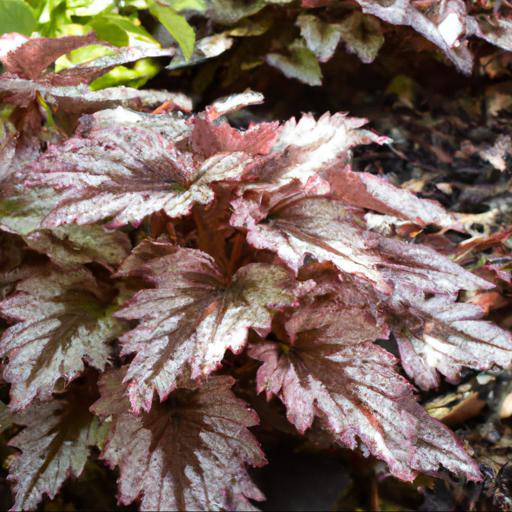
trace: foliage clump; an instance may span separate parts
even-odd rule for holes
[[[137,501],[143,510],[248,510],[265,498],[252,479],[251,469],[267,462],[254,430],[269,407],[257,395],[284,411],[289,428],[303,437],[317,429],[331,442],[383,460],[389,474],[410,482],[419,474],[438,475],[443,469],[469,481],[481,481],[480,469],[460,440],[418,403],[414,383],[424,392],[459,380],[464,369],[510,368],[512,361],[512,335],[485,319],[482,307],[465,299],[495,286],[483,274],[469,271],[432,246],[416,242],[414,234],[421,229],[463,231],[460,219],[434,201],[420,198],[378,176],[351,168],[353,151],[367,144],[386,145],[391,141],[366,127],[366,120],[342,114],[306,115],[281,122],[230,123],[242,110],[263,103],[263,95],[249,90],[217,100],[194,115],[190,99],[179,93],[116,87],[92,90],[86,85],[116,67],[146,58],[171,57],[174,70],[218,56],[196,48],[196,53],[153,47],[109,48],[109,54],[58,71],[53,64],[67,52],[103,42],[93,34],[50,39],[8,34],[0,38],[0,56],[5,72],[0,77],[0,95],[7,108],[0,146],[0,314],[5,321],[0,348],[9,397],[0,426],[13,433],[9,444],[18,449],[8,469],[14,492],[14,510],[35,509],[44,497],[55,498],[68,477],[79,477],[94,453],[118,474],[118,501],[125,506]],[[408,25],[435,43],[460,70],[468,73],[473,63],[465,37],[476,36],[499,46],[509,43],[483,30],[487,18],[462,9],[463,2],[443,2],[448,12],[425,12],[413,2],[344,2],[342,21],[329,24],[301,10],[314,8],[330,17],[330,4],[307,2],[295,12],[301,38],[291,48],[294,61],[275,52],[267,54],[265,61],[314,86],[319,78],[295,73],[312,55],[321,62],[329,60],[340,39],[364,62],[372,62],[383,42],[378,18],[393,25]],[[213,1],[204,14],[217,25],[234,25],[265,10],[265,2],[249,4],[241,15]],[[396,355],[386,349],[386,340],[396,340]],[[354,36],[364,23],[364,44]]]

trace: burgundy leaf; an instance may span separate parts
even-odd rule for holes
[[[466,74],[470,74],[473,66],[473,57],[468,47],[467,37],[476,36],[507,51],[512,50],[512,22],[495,14],[472,16],[468,15],[466,2],[462,0],[453,0],[429,3],[427,10],[422,5],[411,0],[394,0],[383,2],[379,0],[357,0],[365,13],[369,13],[391,24],[409,26],[435,45],[456,65],[458,69]]]
[[[470,74],[473,66],[473,60],[466,41],[460,41],[465,32],[466,14],[466,8],[463,0],[451,0],[447,2],[439,2],[437,8],[433,10],[430,17],[415,6],[413,0],[395,0],[383,2],[376,0],[357,0],[365,13],[371,14],[392,25],[405,25],[411,27],[439,48],[457,67],[461,71],[466,74]]]
[[[17,75],[21,78],[26,78],[32,80],[40,78],[44,70],[56,61],[61,56],[75,49],[92,44],[97,43],[95,34],[92,32],[85,36],[71,36],[56,38],[36,38],[27,40],[24,44],[18,46],[13,50],[2,56],[1,60],[7,72]]]
[[[3,62],[4,57],[9,53],[13,51],[20,46],[30,39],[26,36],[16,32],[11,32],[9,33],[5,33],[0,36],[0,62]]]
[[[104,89],[97,91],[92,91],[86,86],[55,86],[24,79],[17,78],[10,75],[1,75],[0,80],[0,95],[5,96],[6,102],[26,109],[33,104],[37,93],[50,105],[56,110],[64,110],[71,114],[76,113],[93,112],[98,110],[115,106],[122,106],[134,108],[147,108],[157,106],[167,101],[174,103],[181,109],[187,111],[191,111],[191,103],[189,98],[182,94],[161,91],[141,90],[122,86]]]
[[[343,172],[332,172],[330,178],[331,189],[334,196],[352,205],[377,211],[409,220],[421,226],[436,225],[445,228],[456,229],[461,227],[453,215],[446,211],[438,202],[419,198],[407,190],[397,187],[380,177],[365,172],[355,173],[347,167]]]
[[[483,312],[480,307],[467,303],[458,303],[446,297],[434,297],[424,301],[412,291],[405,287],[401,289],[399,303],[396,307],[397,319],[394,331],[399,347],[403,366],[409,376],[414,379],[420,388],[427,390],[439,386],[440,382],[439,373],[443,374],[452,384],[458,381],[462,367],[485,370],[495,365],[506,368],[512,366],[512,334],[489,322],[482,320]]]
[[[217,153],[226,151],[230,152],[241,151],[254,156],[260,154],[264,155],[269,153],[279,133],[279,123],[263,123],[253,124],[244,132],[238,130],[232,127],[226,122],[218,124],[210,120],[207,115],[203,115],[195,117],[192,135],[192,141],[193,149],[206,157],[210,157]]]
[[[135,417],[130,411],[130,404],[123,394],[124,388],[122,384],[124,369],[105,374],[101,382],[101,399],[93,405],[93,410],[98,414],[112,417],[112,429],[102,457],[110,466],[119,466],[119,501],[126,506],[139,498],[142,510],[253,510],[252,504],[247,499],[262,500],[263,496],[251,481],[245,466],[261,466],[266,462],[257,442],[248,429],[258,423],[257,416],[243,401],[235,397],[230,388],[234,381],[229,376],[210,377],[200,388],[176,390],[165,403],[153,404],[150,412]]]
[[[65,272],[55,269],[34,273],[18,285],[15,293],[0,303],[0,314],[16,323],[5,331],[0,341],[0,355],[8,358],[4,371],[4,379],[11,384],[11,410],[23,409],[36,397],[47,400],[53,391],[55,383],[60,379],[69,382],[79,376],[84,368],[84,360],[97,369],[103,369],[109,358],[110,352],[109,342],[121,333],[120,323],[111,317],[111,313],[105,310],[105,300],[95,279],[86,269],[75,268],[72,272]]]
[[[330,431],[338,442],[351,448],[357,447],[359,441],[375,455],[388,463],[391,473],[400,478],[412,481],[417,471],[432,472],[444,467],[475,480],[480,480],[479,468],[467,455],[448,429],[426,414],[419,421],[411,386],[395,370],[396,360],[391,354],[370,342],[381,335],[377,323],[365,308],[337,307],[327,301],[298,311],[285,325],[290,338],[288,343],[264,342],[251,346],[250,355],[263,362],[257,373],[258,392],[265,391],[269,399],[273,394],[279,396],[286,406],[288,418],[301,433],[311,426],[315,417],[319,418],[326,429]]]
[[[126,375],[132,408],[137,411],[150,409],[155,391],[163,401],[177,385],[207,375],[219,366],[226,350],[240,352],[245,345],[249,327],[264,335],[270,330],[272,310],[294,304],[297,291],[288,271],[280,266],[260,263],[252,263],[241,268],[229,280],[223,276],[210,256],[198,250],[178,248],[166,243],[142,242],[122,266],[118,274],[145,277],[155,288],[140,291],[115,315],[121,318],[140,321],[139,326],[121,337],[122,354],[136,353]]]
[[[12,417],[13,422],[25,428],[8,443],[21,451],[10,465],[8,479],[15,482],[14,487],[15,500],[11,511],[34,510],[46,494],[51,500],[56,496],[65,480],[71,476],[78,477],[82,472],[89,455],[90,447],[95,446],[101,439],[102,435],[98,419],[87,409],[95,398],[89,389],[84,389],[87,384],[76,386],[73,391],[68,393],[62,398],[43,403],[34,403],[29,409]]]
[[[88,138],[76,137],[50,149],[34,167],[35,173],[31,179],[32,184],[65,190],[61,204],[44,220],[43,227],[53,227],[70,223],[85,224],[108,218],[113,218],[109,225],[116,227],[130,222],[136,224],[151,213],[163,210],[171,217],[179,217],[189,213],[194,204],[209,204],[214,198],[212,184],[222,181],[239,181],[251,157],[243,152],[229,152],[219,153],[205,160],[199,159],[192,153],[179,151],[169,139],[145,128],[123,128],[94,130]]]
[[[389,140],[385,137],[381,137],[368,130],[361,128],[367,123],[366,119],[352,118],[340,113],[332,115],[326,113],[317,120],[310,114],[303,115],[298,121],[293,118],[285,123],[279,131],[279,135],[272,148],[271,155],[252,171],[253,179],[258,183],[250,187],[274,189],[288,184],[295,179],[320,193],[330,190],[326,179],[334,170],[342,168],[348,163],[350,157],[349,150],[354,146],[372,143],[384,143]]]
[[[42,114],[39,103],[42,98],[55,111],[63,111],[67,114],[88,112],[117,105],[140,108],[157,106],[165,102],[174,102],[177,106],[189,111],[191,107],[190,100],[183,95],[149,90],[140,91],[124,87],[111,88],[98,91],[90,91],[86,84],[120,64],[124,64],[148,57],[172,56],[175,49],[163,49],[156,47],[117,48],[112,50],[112,55],[105,56],[56,73],[50,71],[43,76],[43,71],[57,58],[73,49],[95,42],[94,33],[86,36],[51,39],[31,39],[7,53],[1,58],[8,71],[0,76],[0,96],[7,103],[17,107],[13,115],[18,118],[17,125],[21,131],[37,135],[41,127]],[[29,59],[38,60],[35,64]],[[23,67],[28,64],[27,70]]]
[[[321,262],[327,261],[334,264],[343,272],[364,277],[378,289],[387,294],[394,288],[400,288],[401,284],[409,284],[415,287],[418,293],[455,293],[461,289],[490,288],[491,284],[466,271],[446,257],[425,246],[411,244],[388,238],[368,230],[364,222],[362,210],[348,206],[343,202],[322,197],[305,197],[300,188],[293,185],[269,196],[254,195],[252,200],[248,197],[236,200],[232,203],[234,211],[231,222],[233,226],[246,229],[248,243],[259,249],[267,249],[276,253],[289,267],[297,272],[308,254]]]

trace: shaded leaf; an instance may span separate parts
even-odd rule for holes
[[[48,402],[34,404],[24,412],[12,417],[15,423],[25,428],[11,440],[9,444],[21,450],[9,468],[9,480],[14,482],[15,501],[11,510],[34,510],[46,494],[51,500],[56,496],[65,480],[71,476],[79,477],[89,456],[90,447],[95,446],[100,436],[99,420],[87,410],[93,399],[81,385],[60,399],[54,399]]]
[[[455,44],[464,31],[464,24],[465,6],[463,1],[459,0],[438,4],[441,8],[445,7],[449,12],[438,13],[437,18],[432,19],[414,5],[412,0],[395,0],[383,2],[376,0],[356,0],[364,12],[375,16],[388,23],[396,25],[406,25],[411,27],[439,48],[457,67],[461,71],[466,74],[470,74],[473,66],[473,59],[466,42]],[[450,29],[449,34],[442,29],[441,22],[451,13],[458,20],[459,27],[454,35]]]
[[[314,53],[308,48],[304,44],[301,40],[296,40],[289,46],[289,55],[285,55],[277,53],[270,53],[266,55],[265,59],[268,64],[280,70],[286,77],[296,79],[308,85],[315,86],[320,86],[322,83],[322,73],[318,62]]]
[[[7,187],[0,194],[0,227],[5,230],[22,236],[29,247],[48,256],[56,263],[61,266],[82,264],[95,261],[107,267],[119,265],[128,254],[131,246],[127,235],[118,231],[110,231],[98,225],[88,225],[80,226],[72,224],[51,229],[39,229],[42,219],[57,205],[59,198],[52,189],[27,190],[22,187],[18,186],[11,190]]]
[[[265,5],[265,0],[252,0],[248,1],[234,0],[210,0],[207,14],[209,18],[218,23],[226,25],[232,25],[243,19],[260,11]]]
[[[150,12],[157,18],[176,41],[180,47],[187,62],[191,57],[193,52],[195,40],[195,34],[194,30],[185,17],[181,15],[173,8],[164,2],[152,1],[150,3]]]
[[[371,16],[363,15],[360,13],[356,12],[343,19],[339,26],[339,32],[341,37],[345,44],[348,51],[357,55],[362,62],[368,64],[374,61],[377,56],[380,49],[384,43],[384,38],[379,21]]]
[[[84,369],[84,361],[100,370],[104,368],[110,356],[109,342],[121,333],[120,323],[111,317],[111,312],[106,310],[105,298],[95,279],[87,270],[78,268],[69,273],[54,269],[35,273],[17,285],[15,293],[0,303],[0,315],[16,323],[7,329],[0,340],[0,354],[8,359],[4,369],[4,379],[11,383],[11,410],[24,409],[34,398],[49,399],[56,383],[59,379],[69,382],[79,376]]]
[[[92,406],[96,414],[113,416],[112,430],[102,457],[110,466],[119,466],[119,501],[126,505],[140,497],[142,510],[253,510],[249,499],[260,500],[264,498],[251,481],[245,466],[260,466],[266,462],[257,442],[247,428],[258,423],[255,413],[230,391],[233,381],[230,377],[211,377],[200,388],[176,390],[165,403],[153,405],[150,412],[137,416],[131,415],[129,401],[123,397],[123,369],[105,374],[100,385],[102,398]]]
[[[117,231],[110,231],[98,225],[87,225],[83,226],[69,225],[49,230],[39,230],[24,238],[29,247],[48,256],[57,264],[62,266],[83,264],[91,262],[97,262],[107,267],[116,267],[127,257],[131,246],[128,236],[124,233]]]
[[[220,33],[205,37],[197,41],[193,53],[188,61],[183,55],[177,55],[166,68],[170,70],[199,64],[216,57],[222,54],[231,48],[234,41],[224,33]]]
[[[250,355],[263,362],[257,373],[258,392],[265,391],[268,398],[277,394],[286,405],[288,418],[301,433],[311,426],[315,417],[319,417],[324,427],[332,433],[338,442],[351,448],[357,448],[359,440],[375,455],[387,462],[392,473],[402,479],[412,480],[417,471],[437,471],[442,466],[474,480],[480,480],[479,468],[467,455],[448,429],[428,416],[414,401],[410,384],[395,371],[396,360],[391,354],[369,342],[380,335],[380,330],[367,310],[348,307],[338,308],[328,303],[300,309],[285,325],[291,341],[287,344],[271,342],[259,343],[251,347]]]
[[[304,39],[308,48],[313,52],[320,62],[327,62],[333,55],[339,42],[341,34],[336,25],[323,22],[321,19],[313,15],[307,15],[303,14],[298,17],[296,22],[301,31],[301,35]]]
[[[4,402],[0,402],[0,433],[2,433],[6,430],[12,427],[13,423],[13,416],[8,407]]]

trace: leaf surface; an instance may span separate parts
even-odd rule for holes
[[[70,272],[53,269],[35,273],[17,285],[16,292],[0,303],[0,315],[16,323],[7,329],[0,340],[0,354],[8,359],[4,369],[4,379],[11,383],[11,398],[10,407],[14,410],[24,409],[34,398],[49,399],[56,383],[60,379],[67,383],[76,378],[84,369],[84,361],[101,371],[108,361],[110,353],[109,342],[121,333],[120,323],[105,311],[105,301],[97,282],[87,270],[77,268]]]
[[[80,388],[73,393],[68,393],[61,399],[56,399],[43,403],[36,403],[24,412],[14,415],[12,419],[16,424],[26,427],[10,441],[11,445],[21,450],[9,468],[9,480],[14,481],[15,502],[11,510],[35,510],[45,494],[51,499],[56,496],[65,480],[71,476],[78,477],[82,472],[89,455],[90,447],[96,445],[100,437],[99,420],[87,410],[92,401],[86,391]]]
[[[15,233],[22,236],[27,245],[38,252],[48,255],[52,261],[61,266],[71,266],[93,262],[97,262],[108,268],[118,266],[128,256],[131,245],[127,235],[119,231],[110,231],[99,225],[88,225],[80,226],[72,224],[50,229],[39,229],[41,222],[58,203],[59,197],[53,190],[49,189],[28,190],[19,184],[12,187],[6,186],[0,193],[0,228],[11,233]]]
[[[512,364],[512,335],[506,331],[488,321],[482,320],[483,312],[480,307],[467,303],[459,303],[445,297],[435,297],[423,300],[406,288],[402,288],[396,310],[398,314],[394,332],[398,343],[403,367],[409,376],[414,379],[421,389],[426,390],[440,386],[440,373],[453,383],[458,382],[462,366],[478,370],[486,370],[494,366],[509,368]]]
[[[0,21],[0,35],[13,32],[30,35],[36,26],[36,21],[33,13],[29,5],[23,0],[0,0],[0,12],[2,12],[2,17]]]
[[[266,462],[257,442],[247,428],[257,424],[257,415],[229,390],[234,380],[227,376],[211,377],[200,388],[176,390],[165,403],[153,405],[150,412],[135,417],[130,411],[130,406],[123,394],[124,388],[122,384],[124,369],[105,374],[100,385],[102,397],[92,408],[99,415],[113,416],[112,430],[102,457],[110,466],[119,466],[119,501],[126,506],[140,497],[142,510],[253,510],[248,498],[259,500],[264,498],[251,481],[245,466],[261,466]]]
[[[285,55],[278,53],[269,53],[265,58],[266,62],[271,66],[280,70],[286,77],[296,79],[310,86],[320,86],[322,83],[322,71],[314,53],[299,39],[291,44],[289,48],[289,54]]]
[[[142,242],[120,268],[119,274],[144,277],[153,284],[154,288],[139,291],[115,316],[130,320],[139,320],[139,325],[121,338],[123,354],[136,353],[126,376],[132,407],[137,411],[150,409],[155,391],[163,401],[178,384],[207,375],[219,366],[227,349],[237,353],[244,348],[249,328],[265,334],[270,328],[272,310],[293,304],[296,296],[295,284],[287,270],[277,265],[253,263],[240,268],[228,282],[210,256],[198,250],[177,248],[169,244],[154,242]]]
[[[379,136],[362,127],[367,123],[366,119],[349,117],[341,113],[332,114],[327,113],[316,119],[310,114],[305,114],[299,119],[292,118],[283,124],[269,156],[256,164],[250,174],[255,184],[249,184],[245,188],[272,190],[289,184],[294,180],[299,180],[308,190],[327,191],[331,188],[330,182],[336,183],[334,178],[347,164],[350,158],[350,149],[358,145],[387,142],[387,138]]]
[[[321,262],[328,261],[337,266],[340,271],[364,277],[382,292],[389,294],[394,289],[406,284],[414,286],[417,293],[455,293],[461,289],[475,289],[493,287],[489,283],[466,271],[446,257],[425,246],[395,240],[369,231],[364,222],[363,211],[336,200],[323,197],[305,197],[301,188],[292,184],[271,195],[256,196],[251,200],[247,197],[233,201],[233,214],[231,222],[234,227],[247,229],[247,242],[259,249],[267,249],[273,251],[293,270],[297,272],[308,254]]]
[[[62,109],[69,114],[93,112],[99,110],[120,106],[132,108],[145,108],[158,106],[164,102],[169,101],[185,111],[191,110],[191,101],[184,94],[153,90],[140,90],[123,86],[108,88],[97,91],[91,91],[86,85],[76,86],[56,86],[44,84],[35,81],[17,78],[10,75],[0,76],[0,95],[5,96],[5,102],[22,107],[26,107],[32,103],[37,92],[43,99],[56,110]]]
[[[179,217],[189,213],[194,204],[209,204],[214,198],[213,184],[222,181],[239,181],[251,157],[243,152],[227,152],[219,153],[205,160],[197,158],[194,154],[177,149],[171,140],[145,128],[122,128],[93,130],[87,138],[77,137],[49,150],[34,167],[35,173],[30,180],[32,184],[64,190],[63,200],[43,222],[43,227],[53,227],[68,223],[86,224],[112,217],[110,226],[116,227],[129,223],[138,224],[149,214],[163,210],[171,217]]]
[[[298,17],[296,23],[300,28],[302,36],[306,42],[307,47],[314,53],[320,62],[326,62],[333,56],[340,39],[340,32],[335,24],[326,23],[316,16],[303,14]]]
[[[368,64],[374,61],[377,56],[380,49],[384,43],[384,38],[380,24],[378,20],[371,16],[362,15],[361,13],[356,12],[343,19],[339,26],[340,35],[345,44],[348,51],[357,55],[363,63]]]
[[[466,8],[463,0],[457,0],[434,5],[430,16],[415,6],[412,0],[395,0],[382,2],[378,0],[356,0],[364,12],[375,16],[388,23],[395,25],[404,25],[409,26],[439,48],[455,65],[461,71],[466,74],[470,74],[473,66],[473,59],[466,40],[459,43],[459,38],[463,35],[465,26]],[[441,24],[450,14],[458,19],[458,30],[446,32]]]
[[[421,226],[432,225],[453,229],[459,228],[456,218],[436,201],[420,198],[407,190],[395,186],[383,178],[364,172],[354,172],[347,167],[341,172],[337,171],[330,173],[329,180],[333,195],[349,204],[360,207],[372,209],[381,213],[395,216],[409,220]]]
[[[195,37],[195,33],[193,28],[188,22],[186,18],[178,13],[176,10],[166,3],[162,2],[150,1],[150,12],[156,17],[169,33],[176,41],[180,47],[186,60],[188,61],[192,55],[194,49]]]
[[[391,473],[400,478],[412,481],[417,471],[437,471],[442,466],[476,481],[480,478],[478,467],[469,457],[447,428],[425,415],[418,422],[416,410],[421,408],[414,402],[411,385],[395,371],[396,360],[391,354],[370,342],[380,335],[381,330],[367,308],[339,307],[328,302],[302,308],[287,322],[286,327],[290,341],[286,343],[264,342],[251,346],[250,355],[263,362],[257,373],[258,392],[266,391],[267,397],[278,395],[286,406],[288,419],[301,433],[311,426],[315,417],[320,418],[323,426],[332,433],[338,442],[353,449],[361,442],[374,455],[388,463]],[[427,457],[419,457],[421,449]]]
[[[93,32],[85,36],[70,36],[58,38],[35,38],[27,41],[10,52],[2,56],[1,60],[7,72],[17,75],[21,78],[25,78],[33,80],[40,78],[44,70],[52,64],[61,56],[75,49],[98,42]]]

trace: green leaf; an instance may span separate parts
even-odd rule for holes
[[[71,18],[67,13],[65,0],[46,0],[36,7],[38,26],[38,31],[42,36],[49,37],[54,37],[58,35],[62,35],[62,27],[72,23]]]
[[[161,67],[155,60],[149,58],[139,60],[130,68],[123,66],[118,66],[108,73],[94,80],[90,85],[90,89],[94,91],[121,85],[127,85],[131,87],[138,88],[142,87],[148,80],[152,78],[160,71]]]
[[[33,12],[29,5],[23,0],[0,0],[0,35],[9,32],[18,32],[22,34],[29,35],[35,30],[36,21]]]
[[[113,0],[68,0],[66,1],[68,13],[72,16],[78,16],[82,17],[89,16],[93,16],[98,14],[114,6]]]
[[[92,20],[88,23],[95,31],[98,39],[109,42],[117,46],[129,46],[129,38],[127,32],[117,25],[101,17]]]
[[[127,17],[114,14],[103,14],[93,18],[88,23],[95,31],[98,38],[112,43],[118,46],[131,46],[140,43],[148,44],[158,46],[158,42],[143,28],[137,20],[133,20]]]
[[[208,14],[208,18],[217,23],[225,25],[232,25],[243,19],[259,12],[266,6],[265,0],[253,0],[249,1],[241,0],[210,0]]]
[[[268,64],[280,70],[283,74],[289,78],[293,78],[311,86],[320,86],[322,83],[322,74],[320,66],[314,53],[300,40],[296,40],[289,46],[289,55],[284,55],[277,53],[269,53],[265,59]]]
[[[180,47],[186,60],[188,61],[192,55],[195,41],[195,34],[194,30],[183,16],[177,13],[177,11],[168,5],[165,5],[161,3],[153,2],[150,7],[150,11],[160,22],[167,30],[176,41]]]
[[[168,0],[169,7],[172,7],[175,11],[180,12],[189,10],[192,11],[204,12],[206,8],[205,0]]]

